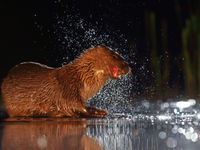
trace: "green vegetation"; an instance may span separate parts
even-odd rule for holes
[[[180,11],[180,6],[179,1],[175,1],[175,9],[178,27],[180,31],[180,43],[181,47],[179,56],[175,56],[179,59],[178,66],[181,71],[182,69],[184,82],[183,85],[185,90],[181,92],[186,96],[194,96],[199,98],[200,94],[200,2],[192,3],[188,1],[188,6],[187,11],[189,12],[187,17],[185,17],[184,21],[180,21],[182,17]],[[168,47],[168,39],[171,38],[168,34],[168,27],[169,23],[165,17],[157,19],[157,13],[151,10],[152,11],[147,11],[145,15],[145,19],[147,39],[150,44],[151,60],[151,67],[153,74],[154,84],[155,88],[160,90],[159,92],[157,89],[157,96],[167,97],[169,94],[174,95],[180,94],[178,88],[174,88],[176,83],[169,88],[170,76],[170,67],[169,61],[175,61],[174,58],[169,58],[172,56],[168,56],[170,50]],[[158,48],[160,43],[162,49]],[[160,27],[161,29],[159,32],[158,28]]]

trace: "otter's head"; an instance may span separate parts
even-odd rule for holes
[[[125,61],[124,61],[122,57],[121,57],[116,53],[107,48],[108,47],[103,46],[99,46],[95,48],[97,49],[96,50],[98,54],[99,59],[101,64],[104,65],[104,69],[107,69],[105,70],[109,75],[110,77],[114,79],[117,79],[121,76],[119,75],[125,74],[129,72],[129,67]]]

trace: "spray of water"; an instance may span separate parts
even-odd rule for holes
[[[119,80],[109,80],[105,86],[92,98],[88,100],[88,104],[92,106],[98,107],[102,109],[104,109],[108,111],[110,116],[112,116],[115,112],[115,114],[120,113],[118,114],[129,112],[134,108],[134,101],[131,101],[130,96],[131,98],[132,88],[132,83],[131,85],[132,79],[132,74],[130,71],[127,75],[123,76],[121,76]]]
[[[108,111],[109,113],[108,117],[128,117],[128,119],[139,119],[148,120],[153,123],[163,121],[166,123],[178,124],[180,128],[183,123],[194,122],[199,120],[199,106],[195,99],[169,99],[166,103],[161,100],[157,100],[156,102],[152,103],[147,100],[141,99],[134,99],[134,94],[133,89],[138,86],[134,82],[136,76],[131,71],[126,75],[122,76],[119,80],[109,80],[103,88],[92,98],[87,101],[88,105],[101,108]],[[104,30],[101,29],[101,23],[92,24],[82,19],[77,15],[73,16],[67,15],[63,18],[57,17],[57,22],[55,30],[56,36],[61,43],[61,47],[60,52],[65,59],[64,62],[68,63],[69,57],[72,57],[72,49],[74,57],[76,57],[86,49],[96,45],[103,44],[109,47],[122,56],[127,62],[131,62],[127,40],[126,40],[125,36],[118,31],[112,31],[109,27]],[[145,69],[142,65],[141,69],[143,73]],[[170,143],[171,139],[168,139],[168,143]]]
[[[125,36],[118,30],[108,26],[103,25],[102,22],[97,21],[93,24],[81,18],[79,12],[78,14],[76,8],[69,8],[65,6],[59,6],[63,8],[63,12],[56,13],[54,17],[53,32],[48,35],[55,39],[57,48],[58,61],[63,65],[67,64],[71,61],[75,59],[82,53],[87,49],[99,45],[104,45],[110,48],[117,53],[122,56],[127,63],[131,62],[130,54],[130,50],[128,42]],[[133,82],[133,75],[131,70],[127,75],[123,76],[118,80],[109,80],[102,90],[99,91],[96,96],[88,100],[88,105],[101,108],[107,110],[111,116],[114,113],[120,113],[129,111],[133,108],[133,104],[134,104],[130,98],[132,92]],[[39,23],[37,23],[37,28],[43,29]],[[60,1],[56,1],[56,4],[62,3]]]
[[[126,75],[122,76],[119,80],[109,80],[103,88],[92,98],[87,101],[88,105],[107,110],[109,114],[106,119],[94,120],[88,120],[89,122],[94,122],[94,124],[103,124],[106,126],[96,126],[88,127],[87,134],[92,137],[96,138],[105,149],[112,149],[114,142],[115,147],[113,149],[134,149],[145,149],[149,149],[149,143],[154,143],[155,146],[160,142],[164,142],[167,148],[175,148],[179,145],[181,145],[175,137],[180,135],[190,142],[196,142],[200,140],[199,135],[200,112],[199,105],[195,99],[169,99],[165,102],[158,100],[153,103],[143,99],[134,99],[135,94],[133,90],[140,86],[140,75],[145,76],[150,73],[145,67],[150,61],[146,58],[145,64],[139,68],[137,74],[135,74],[131,71]],[[117,52],[129,63],[133,63],[130,57],[135,55],[130,53],[129,45],[125,36],[119,30],[106,26],[106,27],[100,22],[91,23],[81,18],[79,13],[77,13],[75,8],[64,8],[62,14],[57,13],[54,18],[53,31],[51,35],[56,41],[57,57],[61,65],[65,65],[76,58],[85,50],[93,46],[102,44],[107,46]],[[159,140],[155,141],[151,138],[151,134],[156,134]],[[36,22],[38,28],[42,31],[43,27]],[[60,1],[56,1],[56,5],[60,3]],[[153,147],[152,149],[160,149],[157,147]],[[138,65],[135,61],[133,65]],[[114,120],[109,120],[109,118],[114,118]],[[146,147],[141,147],[141,145],[146,145]],[[145,134],[147,132],[150,134]],[[145,135],[150,135],[149,137]]]
[[[38,22],[36,22],[36,28],[40,31],[42,35],[47,34],[56,41],[55,43],[57,58],[61,65],[64,65],[75,59],[77,57],[87,49],[94,46],[103,44],[109,47],[114,51],[120,54],[129,64],[131,63],[137,66],[137,62],[132,62],[135,55],[133,50],[131,50],[127,39],[120,31],[119,29],[114,29],[108,25],[104,26],[103,21],[97,21],[93,23],[83,19],[78,11],[75,7],[71,6],[63,5],[61,0],[54,0],[55,6],[59,6],[62,11],[57,12],[54,14],[52,28],[50,29],[46,29]],[[88,100],[88,104],[92,106],[101,108],[107,110],[111,116],[115,114],[130,114],[142,112],[154,113],[155,109],[159,112],[164,110],[159,108],[159,103],[162,103],[162,101],[152,104],[147,100],[139,100],[134,99],[135,95],[134,91],[139,87],[140,80],[140,76],[148,76],[149,70],[145,68],[150,61],[146,58],[146,64],[139,67],[138,72],[134,73],[131,71],[126,75],[121,77],[119,80],[109,80],[105,86],[98,92],[96,96]],[[178,102],[177,105],[180,106],[180,109],[184,109],[187,105],[187,102]],[[164,102],[162,108],[166,107]],[[33,16],[37,17],[38,13]],[[130,68],[133,70],[136,68]],[[174,107],[175,103],[174,105],[169,107]]]

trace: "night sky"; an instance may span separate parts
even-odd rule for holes
[[[169,22],[169,48],[171,52],[171,55],[178,56],[181,48],[180,43],[179,29],[177,24],[174,6],[175,1],[161,0],[130,0],[126,1],[120,0],[68,0],[64,1],[60,0],[24,0],[20,1],[14,0],[1,0],[0,5],[1,24],[0,25],[0,47],[1,51],[0,58],[0,66],[1,70],[0,75],[0,80],[5,77],[9,69],[19,63],[25,61],[35,61],[55,67],[62,65],[64,60],[67,63],[72,60],[80,54],[80,50],[87,49],[93,45],[104,44],[117,49],[125,49],[120,54],[129,55],[131,44],[134,45],[134,61],[137,61],[136,67],[140,68],[140,58],[149,54],[148,43],[146,40],[145,21],[145,13],[153,11],[157,13],[159,18],[166,18]],[[76,29],[75,23],[82,20],[84,23],[84,29],[95,29],[97,36],[103,35],[100,41],[90,40],[84,39],[83,32],[80,27]],[[188,15],[186,10],[187,4],[185,0],[180,1],[183,19]],[[64,35],[66,30],[68,38],[63,45],[63,33]],[[72,42],[71,46],[67,43],[71,37]],[[126,61],[130,64],[134,63],[129,60]],[[64,22],[59,25],[60,19]],[[68,58],[63,60],[62,55]],[[102,40],[106,35],[110,36]],[[109,37],[112,40],[111,42],[108,41]],[[73,26],[69,26],[71,22]],[[158,25],[158,30],[160,30]]]

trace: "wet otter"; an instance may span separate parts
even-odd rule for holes
[[[28,62],[22,63],[14,67],[3,81],[1,86],[2,92],[2,96],[4,105],[10,117],[17,116],[37,116],[60,117],[66,116],[79,117],[100,117],[105,115],[108,113],[106,111],[95,108],[89,107],[86,105],[85,101],[95,95],[99,91],[109,78],[118,79],[122,74],[126,74],[129,70],[128,66],[121,57],[106,47],[104,46],[99,46],[86,50],[80,57],[76,59],[71,63],[65,66],[58,68],[52,68],[38,63]]]

